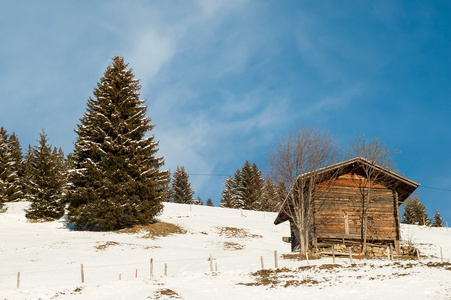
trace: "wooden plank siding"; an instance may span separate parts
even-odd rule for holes
[[[369,203],[364,203],[368,206],[367,214],[368,218],[366,239],[369,242],[399,245],[400,235],[399,213],[398,208],[415,190],[420,184],[403,176],[361,157],[355,158],[299,175],[289,194],[284,201],[274,222],[275,226],[289,220],[293,238],[293,230],[301,231],[295,226],[293,218],[295,209],[303,209],[300,213],[308,220],[307,232],[299,233],[308,236],[309,247],[316,249],[320,242],[330,243],[342,240],[351,244],[363,243],[362,228],[363,197],[367,197],[369,188],[365,176],[366,172],[371,172],[376,181],[372,183]],[[291,238],[292,250],[299,248],[299,241]],[[302,208],[297,201],[301,200],[306,205]],[[314,190],[310,193],[309,186],[313,182]],[[304,193],[305,198],[297,198],[300,193]],[[310,202],[310,194],[313,198]]]
[[[348,173],[342,175],[335,179],[317,184],[314,199],[314,235],[317,239],[330,238],[361,239],[361,221],[363,206],[362,200],[364,196],[368,191],[368,186],[364,177],[356,174]],[[368,210],[368,230],[367,239],[376,241],[381,240],[396,240],[399,235],[399,230],[393,216],[397,217],[395,208],[394,195],[392,190],[378,183],[372,185],[371,194],[371,198]]]

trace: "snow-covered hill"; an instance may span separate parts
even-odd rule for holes
[[[275,213],[269,213],[165,203],[165,210],[158,220],[178,225],[187,232],[158,238],[147,238],[145,232],[129,234],[125,233],[73,231],[66,227],[64,220],[47,223],[28,223],[23,213],[28,203],[7,203],[8,211],[0,215],[0,299],[232,299],[296,299],[307,297],[319,299],[451,299],[451,231],[446,228],[431,228],[416,226],[402,225],[402,235],[405,240],[415,244],[427,258],[418,261],[399,261],[391,262],[386,259],[355,261],[352,266],[348,258],[339,258],[334,266],[330,257],[308,262],[290,259],[284,255],[290,253],[290,245],[282,242],[282,237],[289,234],[289,224],[274,226]],[[277,251],[279,269],[275,269],[274,251]],[[153,277],[150,276],[150,262],[153,258]],[[83,263],[84,283],[81,282],[81,267]],[[441,263],[440,246],[446,263]],[[20,288],[17,287],[18,272],[20,272]],[[261,271],[262,258],[265,270]],[[210,265],[210,254],[214,264]]]

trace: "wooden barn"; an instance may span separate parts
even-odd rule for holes
[[[285,200],[275,221],[276,225],[290,220],[292,250],[298,250],[302,239],[309,249],[316,249],[325,245],[332,245],[336,243],[364,244],[392,244],[398,247],[400,239],[400,228],[399,207],[419,185],[419,184],[405,177],[360,157],[346,161],[299,176],[289,195]],[[304,209],[304,213],[296,215],[296,210]],[[302,217],[302,222],[293,219],[298,215]]]

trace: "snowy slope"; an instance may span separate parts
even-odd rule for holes
[[[64,220],[47,223],[29,223],[24,216],[25,203],[8,203],[8,212],[0,214],[0,299],[211,299],[297,299],[301,296],[319,299],[404,299],[451,299],[451,266],[446,263],[451,261],[451,231],[446,228],[430,228],[418,226],[402,225],[402,235],[405,240],[415,244],[428,257],[420,261],[399,261],[391,262],[386,259],[349,262],[348,258],[338,258],[335,265],[331,265],[332,257],[308,262],[281,258],[290,252],[290,245],[282,242],[282,236],[288,236],[289,224],[274,226],[275,213],[269,213],[165,203],[165,209],[159,220],[183,227],[188,233],[154,239],[144,238],[144,233],[130,234],[73,231],[66,227]],[[274,270],[274,250],[278,253],[279,271]],[[154,260],[154,278],[150,277],[150,258]],[[226,227],[240,230],[234,235],[227,235]],[[213,267],[219,271],[211,273],[209,255],[213,256]],[[255,274],[261,267],[261,256],[267,271]],[[81,284],[81,264],[83,264],[85,282]],[[17,288],[17,275],[20,271],[20,289]],[[440,246],[444,257],[445,264],[441,264]],[[168,275],[163,275],[166,263]]]

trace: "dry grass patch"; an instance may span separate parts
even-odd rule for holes
[[[220,235],[229,238],[243,238],[241,239],[250,238],[262,238],[262,236],[260,235],[250,233],[248,230],[242,228],[228,227],[216,227]]]
[[[164,237],[174,234],[186,234],[186,230],[179,226],[171,223],[162,222],[158,221],[159,222],[154,222],[148,225],[137,225],[133,227],[123,229],[116,232],[121,233],[133,234],[137,233],[146,232],[146,234],[142,237],[149,238],[153,239],[157,238]]]
[[[177,299],[181,299],[183,298],[174,291],[170,289],[160,289],[154,293],[154,297],[151,299],[158,299],[162,297],[167,297]]]
[[[320,282],[306,275],[302,280],[295,279],[295,275],[291,269],[285,268],[279,269],[263,269],[253,273],[251,273],[255,280],[254,282],[246,283],[238,283],[238,285],[253,286],[269,286],[271,289],[279,285],[284,284],[281,286],[286,287],[294,286],[307,285],[319,284]]]
[[[120,245],[120,243],[112,241],[108,241],[106,242],[101,244],[95,247],[98,250],[102,250],[100,251],[106,250],[107,247],[111,246]]]
[[[431,267],[439,268],[443,268],[447,270],[451,271],[451,263],[445,262],[441,263],[443,262],[438,263],[440,262],[428,262],[426,265],[426,266]]]
[[[300,253],[290,253],[286,254],[283,254],[282,257],[283,259],[292,260],[299,260],[297,261],[303,260],[307,260],[306,255],[304,255]],[[309,260],[311,260],[320,259],[321,257],[319,254],[311,253],[308,254]]]
[[[226,250],[233,250],[231,251],[241,250],[245,249],[245,246],[241,244],[233,242],[224,242],[223,245]]]
[[[324,265],[320,265],[319,268],[319,269],[332,270],[332,269],[341,268],[341,266],[336,264],[322,264]]]
[[[133,249],[141,247],[147,250],[150,249],[162,248],[159,246],[145,246],[129,243],[120,243],[113,241],[108,241],[106,242],[98,242],[98,245],[94,248],[96,248],[96,251],[105,251],[108,247],[113,246],[127,246],[132,248]]]

